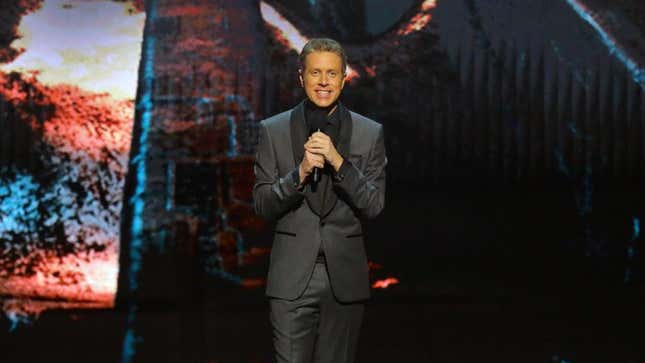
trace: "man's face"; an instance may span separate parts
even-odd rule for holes
[[[335,53],[324,51],[317,51],[306,55],[304,68],[300,75],[301,84],[309,100],[319,107],[327,107],[334,103],[340,95],[345,81],[345,76],[343,72],[341,57]]]

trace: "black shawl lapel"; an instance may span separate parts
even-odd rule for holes
[[[338,105],[338,109],[340,120],[340,127],[337,144],[335,146],[340,155],[346,160],[350,154],[350,145],[352,133],[352,119],[349,111],[339,100]],[[325,197],[323,204],[323,210],[321,214],[321,218],[326,217],[334,207],[337,201],[338,197],[336,193],[333,189],[333,184],[330,179],[326,186]]]
[[[350,151],[350,144],[352,133],[352,120],[351,115],[349,111],[343,104],[338,102],[340,121],[340,126],[339,139],[336,146],[338,151],[344,159],[349,157]]]
[[[292,148],[294,157],[294,168],[298,168],[304,156],[304,145],[308,137],[308,131],[306,127],[304,108],[305,106],[303,101],[295,107],[291,113],[290,122],[290,128],[292,144]],[[320,216],[320,198],[311,192],[311,186],[306,184],[304,191],[305,195],[305,199],[310,209],[316,214]]]
[[[308,136],[308,130],[306,130],[304,111],[304,101],[296,106],[292,111],[290,117],[290,127],[292,147],[295,165],[293,167],[298,167],[304,156],[304,144]]]

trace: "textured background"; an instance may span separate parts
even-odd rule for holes
[[[408,330],[420,337],[446,303],[459,318],[466,300],[485,310],[491,301],[509,307],[528,323],[519,327],[498,320],[502,327],[534,331],[525,344],[493,328],[490,334],[541,361],[575,361],[598,355],[614,361],[639,361],[630,343],[638,340],[643,271],[641,224],[645,211],[642,189],[645,173],[645,45],[641,2],[584,0],[476,1],[263,1],[47,1],[16,1],[0,9],[0,296],[10,344],[17,347],[60,327],[76,326],[81,333],[97,322],[111,322],[105,350],[138,361],[204,356],[213,361],[265,361],[267,346],[261,342],[257,352],[235,357],[252,336],[269,343],[264,325],[250,333],[239,326],[262,322],[262,289],[270,244],[270,226],[253,214],[251,194],[256,125],[263,118],[292,107],[304,97],[297,84],[296,54],[308,37],[333,36],[346,46],[351,70],[342,102],[385,125],[388,162],[387,210],[368,226],[367,241],[377,312],[365,321],[373,332],[396,328],[394,304],[407,304],[421,319],[400,315]],[[453,345],[428,347],[425,339],[402,335],[387,340],[367,332],[364,345],[381,344],[361,356],[418,360],[470,361],[466,355],[450,357]],[[595,321],[602,329],[578,336],[592,321],[577,308],[597,293],[604,298],[587,312],[620,312],[620,317]],[[438,329],[473,332],[473,341],[487,334],[480,323],[437,319]],[[532,307],[507,303],[519,299],[552,309],[559,323],[551,326],[536,318]],[[589,343],[602,336],[617,336],[598,353]],[[570,307],[562,310],[554,297],[562,295]],[[16,353],[10,357],[24,361],[38,356]],[[66,314],[85,316],[74,325]],[[517,353],[512,350],[496,359],[503,361]],[[148,318],[164,311],[160,322]],[[164,355],[159,343],[175,354]],[[445,335],[434,332],[435,342]]]

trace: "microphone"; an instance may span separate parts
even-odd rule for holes
[[[320,131],[324,129],[327,123],[327,115],[325,109],[317,109],[310,113],[309,126],[310,124],[309,136],[314,133]],[[319,168],[315,167],[312,172],[312,181],[315,185],[319,182],[320,178],[320,172]]]
[[[314,167],[313,170],[312,174],[312,179],[313,183],[317,184],[319,182],[320,178],[320,172],[318,167]],[[320,129],[313,129],[313,127],[310,131],[310,135],[314,133],[315,132],[320,131]]]

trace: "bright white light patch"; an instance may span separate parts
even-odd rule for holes
[[[271,6],[263,1],[260,4],[260,8],[263,19],[268,23],[279,29],[284,37],[289,41],[291,47],[299,52],[308,40],[305,36],[280,14]]]
[[[134,99],[136,93],[137,75],[145,17],[144,13],[128,14],[128,4],[109,1],[57,0],[46,0],[41,9],[23,17],[19,27],[19,33],[22,37],[12,43],[12,48],[23,48],[27,50],[8,65],[0,65],[0,70],[7,72],[12,71],[24,72],[39,71],[38,80],[45,84],[72,84],[88,91],[101,93],[107,92],[117,99]]]
[[[265,22],[279,29],[283,36],[288,42],[290,47],[298,52],[300,52],[309,39],[302,34],[299,30],[273,7],[265,2],[261,0],[260,5],[261,14]],[[352,80],[359,77],[358,73],[348,65],[347,68],[347,80],[351,81]]]

